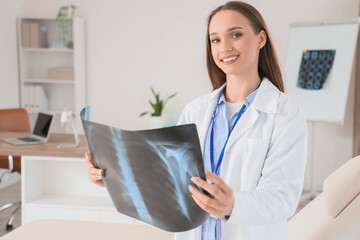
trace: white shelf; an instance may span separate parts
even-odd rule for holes
[[[83,107],[87,105],[85,55],[85,31],[84,20],[74,16],[72,23],[72,35],[65,44],[72,43],[72,48],[50,48],[59,42],[59,31],[55,16],[20,16],[18,19],[18,39],[19,67],[20,105],[32,113],[38,113],[40,110],[46,112],[51,112],[57,115],[62,113],[63,109],[71,109],[74,113],[78,113]],[[69,77],[58,75],[58,80],[49,79],[49,70],[57,68],[73,68],[73,77]],[[39,36],[40,40],[37,43],[32,37],[29,41],[30,26],[22,24],[31,24],[33,32],[37,29],[46,29],[46,43],[45,45],[43,35]],[[54,132],[62,133],[66,131],[57,119],[52,126]],[[76,126],[78,133],[83,133],[80,117],[76,115]],[[35,116],[29,120],[34,124]]]
[[[23,223],[33,220],[48,218],[80,220],[108,222],[118,223],[148,225],[150,225],[118,212],[111,201],[110,197],[80,196],[74,196],[44,195],[24,204],[24,212],[27,217]]]
[[[62,114],[63,110],[64,109],[59,110],[61,109],[48,109],[50,110],[46,110],[46,112],[56,115],[58,115]],[[27,113],[37,113],[40,111],[38,110],[28,110],[30,109],[26,110],[29,112]],[[69,110],[73,111],[72,109]]]
[[[103,210],[112,210],[116,211],[115,206],[114,208],[110,197],[92,196],[85,196],[63,195],[54,195],[48,194],[39,196],[32,200],[25,203],[29,206],[33,206],[56,207],[60,207],[84,209]]]
[[[44,79],[26,79],[22,81],[25,82],[23,83],[30,84],[36,83],[47,84],[73,84],[76,82],[73,80],[60,80]]]
[[[108,193],[105,188],[101,188],[90,182],[88,178],[88,165],[83,158],[53,157],[35,156],[22,156],[21,166],[22,168],[21,180],[22,188],[22,224],[39,219],[51,219],[49,218],[80,220],[108,222],[132,224],[146,224],[120,213],[116,209]]]
[[[56,16],[52,15],[20,15],[19,18],[26,20],[55,20],[56,18]]]
[[[41,52],[58,53],[72,53],[75,51],[72,49],[64,49],[48,48],[21,48],[22,51],[27,52]]]

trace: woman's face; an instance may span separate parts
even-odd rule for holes
[[[212,56],[217,66],[227,75],[238,75],[236,76],[251,74],[251,71],[258,71],[258,58],[260,49],[266,44],[266,35],[263,30],[258,34],[256,34],[250,24],[249,20],[241,14],[235,11],[229,10],[222,10],[214,15],[209,25],[209,35],[212,53]]]

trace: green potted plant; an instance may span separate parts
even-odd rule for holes
[[[73,47],[73,44],[71,40],[72,36],[72,30],[73,32],[72,25],[72,21],[75,13],[76,7],[75,5],[71,5],[69,6],[64,6],[60,8],[56,17],[56,21],[58,28],[58,41],[59,39],[58,47],[71,48]]]
[[[173,93],[173,94],[164,99],[160,99],[160,92],[156,93],[154,89],[151,86],[150,88],[155,100],[153,103],[150,99],[149,102],[153,110],[151,111],[146,111],[142,113],[141,113],[139,117],[142,117],[148,114],[150,114],[151,118],[150,119],[150,123],[151,127],[155,128],[156,127],[163,127],[164,124],[163,111],[167,102],[169,100],[177,95],[177,93]]]

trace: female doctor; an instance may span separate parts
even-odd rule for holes
[[[189,190],[197,204],[212,216],[197,229],[175,234],[175,240],[280,240],[287,239],[287,219],[294,214],[301,195],[306,158],[307,136],[306,121],[300,109],[292,104],[284,93],[283,81],[279,64],[274,47],[264,20],[258,11],[250,5],[242,2],[230,2],[213,10],[208,19],[206,46],[208,72],[214,91],[188,103],[182,114],[178,124],[196,123],[208,182],[196,177],[191,179],[195,184],[209,192],[212,197],[202,194],[197,188],[189,186]],[[102,171],[95,168],[91,160],[91,155],[87,152],[86,159],[90,165],[89,177],[92,182],[104,187],[101,177]]]

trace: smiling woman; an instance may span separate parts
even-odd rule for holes
[[[303,112],[291,103],[284,93],[284,86],[279,63],[273,44],[264,20],[259,12],[251,5],[241,2],[230,2],[211,11],[208,20],[206,41],[207,65],[208,72],[214,91],[190,102],[185,108],[178,124],[195,123],[199,132],[207,181],[195,176],[191,179],[198,187],[189,186],[189,190],[197,204],[212,216],[202,226],[194,230],[176,234],[175,239],[195,240],[222,239],[244,239],[248,240],[269,239],[278,240],[287,239],[287,218],[292,216],[298,204],[302,189],[306,158],[306,123]],[[204,195],[199,188],[204,189],[213,196]]]

